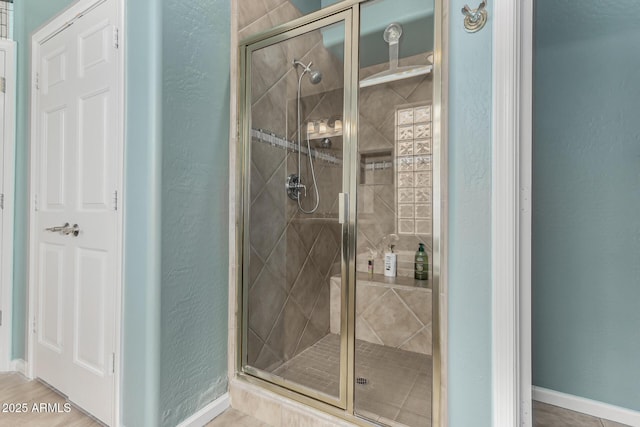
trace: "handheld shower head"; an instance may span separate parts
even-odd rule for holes
[[[322,78],[322,73],[317,70],[312,70],[311,67],[313,63],[312,61],[307,65],[295,59],[293,62],[294,67],[297,66],[302,66],[303,70],[301,77],[306,73],[309,73],[309,79],[311,83],[315,85],[321,82]]]

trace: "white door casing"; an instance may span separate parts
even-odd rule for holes
[[[493,356],[493,425],[497,427],[532,426],[531,353],[531,246],[532,130],[533,32],[534,0],[515,2],[508,0],[495,0],[493,4],[493,151],[492,167],[493,187],[492,219],[493,225],[492,238],[493,304],[492,310],[493,328],[492,352]]]
[[[15,154],[15,57],[15,42],[8,40],[0,40],[0,84],[1,88],[0,93],[0,371],[11,371],[12,292],[13,284],[13,237],[14,215],[14,176]]]
[[[45,381],[66,395],[73,402],[108,425],[116,424],[117,355],[119,348],[121,265],[121,208],[118,201],[122,183],[122,58],[118,44],[118,5],[116,0],[93,0],[75,4],[60,15],[61,24],[54,21],[36,34],[32,41],[34,84],[32,91],[31,179],[30,242],[30,324],[29,361],[32,375]],[[46,230],[68,224],[63,231]]]

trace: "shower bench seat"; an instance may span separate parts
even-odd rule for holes
[[[429,355],[432,355],[432,294],[430,281],[422,281],[407,277],[390,278],[377,274],[371,275],[359,272],[356,278],[356,339],[386,346]],[[341,290],[341,277],[337,275],[330,278],[330,332],[336,334],[340,334]]]

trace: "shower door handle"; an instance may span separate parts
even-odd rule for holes
[[[349,204],[348,193],[339,193],[338,220],[340,224],[344,224],[348,221],[349,213]]]

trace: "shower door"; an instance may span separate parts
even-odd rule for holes
[[[348,264],[348,190],[350,182],[349,149],[352,145],[349,124],[353,122],[348,103],[350,44],[345,42],[351,25],[351,11],[346,11],[247,45],[242,54],[245,85],[242,89],[244,146],[243,255],[242,295],[243,313],[242,369],[245,373],[341,408],[346,408],[346,382],[347,350],[346,327],[346,291]],[[340,294],[333,297],[342,303],[332,304],[331,292]]]
[[[240,116],[243,199],[240,207],[241,285],[239,289],[241,334],[239,377],[360,425],[438,426],[441,422],[440,342],[441,188],[442,167],[446,162],[440,136],[441,115],[440,24],[443,14],[442,1],[402,2],[394,0],[348,0],[326,8],[243,40],[240,45]],[[242,27],[240,37],[281,19],[280,12],[295,8],[286,1],[283,8]]]

